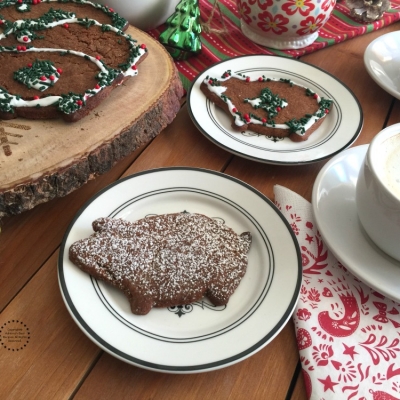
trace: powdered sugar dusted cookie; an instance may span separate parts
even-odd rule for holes
[[[251,242],[251,235],[248,231],[239,235],[221,222],[201,214],[184,213],[180,213],[149,216],[132,223],[121,219],[101,218],[93,222],[94,234],[88,238],[77,241],[70,247],[69,256],[72,262],[89,274],[122,290],[129,299],[132,312],[141,315],[146,314],[154,307],[166,307],[192,303],[206,296],[215,305],[225,305],[238,286],[246,271],[248,260],[247,255]]]
[[[237,131],[249,130],[264,135],[282,138],[287,137],[294,141],[305,141],[311,133],[318,128],[331,108],[332,100],[323,98],[311,90],[288,79],[281,79],[269,78],[263,75],[258,77],[251,77],[227,71],[219,78],[207,76],[201,84],[200,88],[208,98],[232,117],[232,127]]]

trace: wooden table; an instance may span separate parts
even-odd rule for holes
[[[118,163],[112,170],[65,197],[56,199],[17,216],[1,220],[0,249],[0,336],[8,328],[19,324],[23,327],[27,344],[21,349],[13,350],[6,346],[0,347],[0,398],[9,399],[198,399],[306,399],[293,325],[290,321],[272,342],[252,357],[230,367],[211,372],[185,375],[176,375],[153,372],[131,366],[105,353],[86,337],[71,318],[62,300],[57,279],[57,261],[60,243],[68,225],[80,207],[95,193],[110,183],[122,177],[151,168],[174,166],[201,167],[224,172],[245,181],[273,200],[273,185],[278,184],[288,187],[310,200],[314,181],[325,161],[300,167],[266,165],[237,157],[215,146],[198,131],[190,120],[184,98],[182,107],[173,123],[151,142]],[[334,75],[351,88],[361,103],[365,118],[363,130],[354,145],[369,143],[375,134],[386,125],[400,122],[400,103],[375,84],[364,69],[363,56],[366,46],[378,36],[398,29],[398,24],[379,30],[303,57],[304,61],[318,66]]]

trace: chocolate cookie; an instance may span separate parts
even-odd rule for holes
[[[180,213],[149,216],[132,223],[121,219],[101,218],[93,222],[94,234],[88,238],[75,242],[69,249],[70,260],[80,268],[97,279],[107,282],[123,291],[129,300],[132,312],[139,315],[147,314],[154,307],[166,307],[192,303],[206,296],[215,305],[225,305],[238,286],[247,269],[247,255],[251,242],[251,235],[248,231],[238,235],[230,228],[218,221],[201,214],[186,213]]]
[[[331,108],[332,100],[323,98],[309,89],[295,83],[288,79],[274,79],[263,76],[254,78],[240,74],[227,71],[219,78],[208,77],[202,82],[200,87],[205,96],[226,112],[232,117],[232,128],[238,131],[250,130],[259,134],[281,138],[287,137],[296,142],[306,140],[312,132],[318,128]]]
[[[86,115],[110,94],[113,89],[127,78],[137,75],[137,65],[148,55],[145,44],[138,44],[131,36],[124,33],[128,23],[110,8],[84,0],[47,0],[46,2],[38,0],[5,0],[0,3],[0,119],[9,119],[19,117],[34,119],[49,119],[62,117],[67,121],[77,121]]]

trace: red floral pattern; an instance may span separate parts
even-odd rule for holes
[[[310,204],[294,193],[277,185],[275,189],[275,198],[279,207],[291,226],[295,228],[302,255],[303,269],[303,279],[298,303],[293,318],[306,387],[307,397],[311,399],[382,400],[400,400],[400,305],[366,286],[351,274],[347,270],[341,263],[336,260],[326,247],[314,223]]]
[[[241,16],[245,23],[250,24],[252,20],[250,14],[251,10],[249,6],[245,1],[237,0],[237,2],[238,10]]]
[[[283,33],[288,31],[288,29],[285,25],[289,24],[289,19],[280,14],[273,16],[270,12],[266,11],[259,14],[259,21],[256,25],[265,32],[272,30],[275,34],[280,35]]]
[[[315,32],[322,27],[324,23],[326,18],[326,14],[320,14],[316,17],[310,16],[305,19],[305,20],[301,21],[300,26],[301,24],[302,28],[297,30],[296,32],[300,35],[306,35]]]
[[[293,15],[297,12],[304,16],[308,16],[309,15],[311,11],[315,9],[315,6],[311,0],[289,0],[282,5],[282,9],[289,15]],[[324,0],[327,1],[330,3],[330,0]]]
[[[244,23],[267,33],[279,36],[289,35],[293,36],[297,35],[301,36],[310,35],[319,30],[326,22],[337,0],[323,0],[321,5],[319,0],[289,0],[237,0],[238,11]]]

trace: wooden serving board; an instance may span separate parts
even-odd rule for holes
[[[110,170],[116,162],[156,136],[173,120],[180,107],[180,99],[183,94],[182,85],[172,59],[169,54],[161,44],[147,34],[134,27],[129,27],[127,31],[138,43],[145,43],[148,49],[148,56],[138,67],[138,75],[130,79],[112,91],[110,96],[87,116],[76,123],[68,123],[61,120],[31,120],[19,118],[11,120],[0,120],[0,217],[15,215],[57,197],[63,197],[97,176]]]

